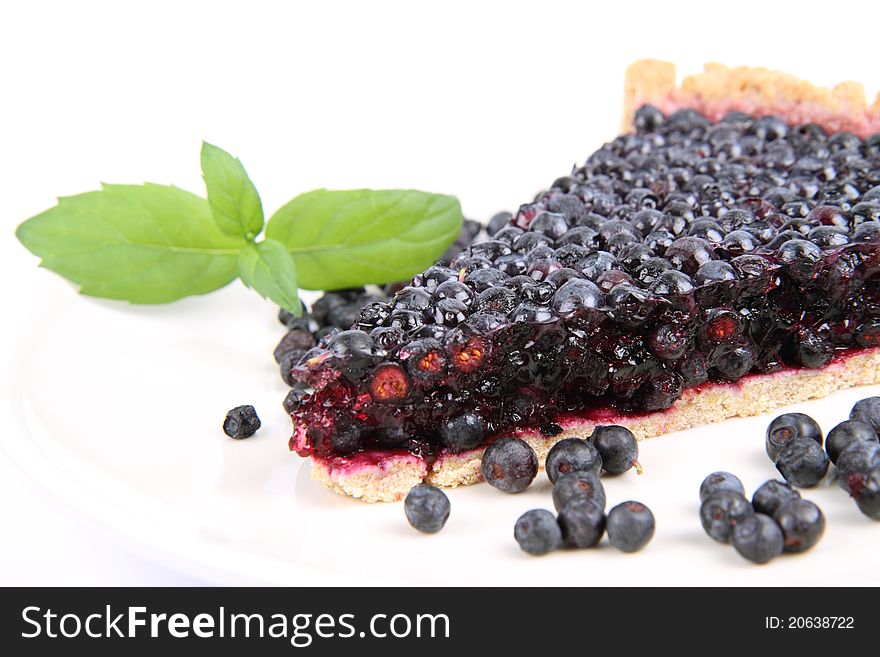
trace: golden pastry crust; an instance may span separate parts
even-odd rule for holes
[[[653,104],[667,114],[681,108],[694,108],[715,122],[730,111],[741,111],[753,116],[773,114],[781,117],[791,124],[817,123],[830,132],[850,131],[862,138],[880,131],[880,93],[871,107],[867,103],[863,86],[856,82],[844,82],[831,89],[817,86],[786,73],[758,67],[729,67],[715,63],[706,64],[702,72],[684,78],[680,86],[676,86],[676,70],[674,64],[655,60],[639,60],[628,67],[625,78],[623,130],[630,131],[634,110],[646,103]]]
[[[588,437],[597,424],[618,424],[629,427],[639,440],[717,422],[730,418],[754,416],[786,405],[826,396],[834,391],[864,385],[880,383],[880,348],[850,354],[823,368],[814,370],[787,370],[772,374],[749,376],[735,383],[707,385],[686,390],[678,401],[668,410],[633,416],[622,415],[602,418],[601,422],[590,420],[561,421],[564,431],[555,437],[546,437],[532,429],[515,432],[536,450],[541,468],[551,446],[562,439],[570,436]],[[401,500],[412,486],[423,481],[442,487],[453,487],[481,481],[480,466],[482,448],[464,453],[442,455],[429,468],[426,461],[410,454],[390,454],[377,465],[371,460],[368,465],[359,466],[356,459],[313,459],[312,477],[337,492],[369,502]]]

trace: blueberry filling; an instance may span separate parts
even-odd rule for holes
[[[845,350],[880,346],[880,150],[848,134],[829,135],[817,128],[789,127],[773,116],[753,120],[740,115],[714,124],[690,111],[665,117],[654,108],[642,108],[636,116],[635,133],[620,136],[514,213],[493,216],[487,241],[473,243],[473,226],[443,261],[418,275],[390,300],[364,299],[313,307],[312,314],[353,330],[327,332],[315,345],[290,338],[279,352],[285,381],[306,392],[289,406],[297,431],[290,446],[302,455],[333,456],[397,445],[423,457],[475,448],[513,427],[546,427],[569,416],[611,407],[624,414],[668,409],[687,388],[708,382],[733,382],[751,373],[770,373],[786,367],[820,368]]]

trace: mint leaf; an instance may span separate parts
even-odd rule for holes
[[[238,264],[239,276],[244,284],[297,316],[300,316],[302,307],[298,297],[296,266],[291,255],[282,244],[271,239],[267,239],[256,244],[248,243],[239,254]]]
[[[333,191],[321,189],[300,195],[278,210],[267,223],[266,236],[283,243],[295,259],[299,286],[308,289],[338,289],[359,286],[369,283],[381,284],[406,279],[433,263],[458,236],[462,220],[460,205],[455,197],[410,190],[367,190]]]
[[[232,237],[243,237],[252,242],[263,228],[264,218],[261,202],[256,189],[240,161],[225,151],[204,141],[201,150],[201,166],[207,190],[208,199],[215,221],[222,232]]]
[[[56,272],[80,286],[82,293],[139,303],[163,303],[191,295],[207,293],[225,285],[236,278],[237,257],[246,240],[224,235],[214,222],[209,205],[204,199],[175,187],[147,183],[143,185],[105,185],[101,190],[59,199],[58,205],[26,221],[17,228],[16,235],[26,248],[42,259],[41,265]]]

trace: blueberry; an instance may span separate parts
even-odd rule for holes
[[[261,422],[257,415],[253,406],[249,405],[243,405],[232,409],[227,413],[223,425],[223,430],[226,435],[235,439],[243,439],[252,436],[261,426]]]
[[[517,493],[526,489],[534,479],[538,470],[538,460],[535,451],[524,441],[518,438],[508,437],[495,441],[484,451],[481,462],[481,473],[488,484],[506,493]]]
[[[283,408],[287,414],[293,413],[298,407],[307,393],[302,388],[294,387],[289,390],[282,403]]]
[[[863,481],[863,485],[856,498],[857,505],[861,512],[875,520],[880,520],[880,464],[868,471]]]
[[[878,436],[880,436],[880,397],[871,397],[858,401],[853,407],[850,414],[850,419],[860,421],[873,427]]]
[[[638,551],[645,547],[652,538],[655,530],[655,519],[649,508],[640,502],[628,501],[617,505],[608,513],[607,522],[607,530],[610,543],[621,551],[629,553]]]
[[[407,495],[404,502],[404,511],[410,525],[421,532],[430,533],[436,533],[443,528],[449,516],[451,507],[449,499],[443,491],[436,487],[422,483],[412,488]]]
[[[752,498],[752,504],[755,511],[769,516],[773,516],[782,504],[788,501],[801,498],[800,493],[795,489],[786,483],[774,480],[769,480],[760,486],[755,492]]]
[[[776,462],[777,469],[789,484],[799,487],[811,487],[817,485],[825,476],[829,467],[829,458],[820,445],[810,438],[796,438],[786,444],[779,453]]]
[[[823,513],[815,504],[807,500],[797,499],[785,503],[774,513],[774,519],[781,529],[784,537],[784,552],[791,553],[797,553],[807,551],[819,541],[824,533],[826,523]]]
[[[744,496],[745,490],[742,483],[738,477],[728,472],[720,471],[711,474],[706,477],[701,484],[699,494],[701,503],[714,493],[721,490],[727,490],[732,491]]]
[[[292,386],[296,383],[292,376],[292,369],[300,362],[302,358],[307,352],[302,350],[288,350],[283,356],[279,364],[279,370],[283,381],[289,386]]]
[[[558,512],[569,500],[580,497],[585,497],[604,509],[606,501],[604,488],[598,476],[593,472],[571,472],[559,477],[554,484],[552,494],[554,505]]]
[[[852,496],[857,497],[863,485],[868,472],[875,467],[880,464],[880,442],[872,441],[860,441],[851,445],[840,454],[836,464],[837,468],[836,479],[838,485]]]
[[[470,413],[465,413],[449,420],[441,426],[440,433],[444,444],[456,453],[477,447],[482,441],[485,435],[485,425],[481,416]]]
[[[841,453],[851,445],[860,441],[878,441],[877,435],[873,427],[863,422],[856,420],[847,420],[837,425],[828,432],[825,443],[826,450],[831,461],[836,464],[837,460]]]
[[[606,521],[604,509],[587,497],[576,497],[568,501],[559,512],[558,522],[565,542],[569,546],[577,548],[586,548],[595,546],[599,543],[605,531]]]
[[[573,279],[568,281],[556,290],[551,301],[551,306],[558,315],[563,317],[594,310],[601,307],[604,301],[604,296],[595,283],[584,279]]]
[[[821,447],[823,438],[821,428],[811,417],[802,413],[786,413],[775,418],[768,427],[765,442],[765,449],[771,460],[775,462],[782,448],[792,440],[800,437],[815,440]]]
[[[551,482],[556,482],[559,477],[572,472],[592,472],[598,475],[602,467],[602,459],[595,447],[587,441],[580,438],[573,437],[561,440],[551,447],[545,461],[545,470]]]
[[[533,555],[544,555],[560,547],[563,542],[562,531],[557,520],[551,512],[543,509],[535,509],[526,512],[517,520],[514,530],[514,536],[523,551]]]
[[[702,525],[707,534],[715,540],[724,543],[729,543],[733,528],[740,522],[754,514],[753,508],[743,495],[730,490],[720,490],[709,496],[702,504],[700,508],[700,516]]]
[[[634,466],[639,474],[643,471],[638,460],[638,445],[634,435],[630,430],[625,427],[615,425],[597,426],[589,440],[600,454],[604,470],[610,474],[620,474],[627,471]]]
[[[334,453],[343,455],[350,454],[358,450],[361,446],[360,438],[361,432],[359,425],[353,424],[346,424],[342,425],[337,425],[330,437],[330,442],[333,449]]]
[[[487,231],[490,236],[494,236],[502,229],[510,225],[512,214],[506,211],[504,212],[500,212],[494,215],[490,220],[488,224]]]
[[[762,513],[758,513],[741,521],[734,527],[731,537],[731,542],[736,551],[744,558],[756,564],[764,564],[783,553],[784,545],[783,531],[773,518]]]
[[[313,335],[307,331],[300,329],[293,329],[292,331],[288,331],[275,348],[274,354],[276,363],[281,364],[281,360],[288,351],[296,351],[305,352],[315,346],[315,339]]]

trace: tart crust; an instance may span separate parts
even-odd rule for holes
[[[623,131],[631,131],[634,111],[644,103],[653,104],[666,114],[682,108],[695,109],[715,122],[731,111],[740,111],[753,116],[775,114],[783,117],[790,123],[816,123],[830,132],[849,131],[863,138],[880,131],[880,93],[869,107],[862,84],[855,82],[843,82],[830,89],[817,86],[786,73],[758,67],[729,67],[716,63],[705,64],[703,72],[685,77],[680,86],[676,86],[676,69],[674,64],[657,60],[639,60],[628,67],[625,78]]]
[[[862,84],[847,81],[827,90],[785,73],[757,67],[728,67],[715,63],[706,64],[702,72],[687,77],[677,86],[675,64],[657,60],[639,60],[628,67],[625,78],[623,131],[631,131],[634,111],[643,104],[651,103],[667,114],[682,108],[694,108],[715,122],[732,110],[754,115],[778,114],[791,123],[816,123],[830,132],[850,131],[862,138],[880,132],[880,93],[872,106],[868,106]],[[829,395],[833,391],[880,382],[880,347],[840,356],[824,368],[814,370],[790,369],[772,374],[753,374],[731,384],[709,384],[685,390],[680,399],[668,410],[631,416],[610,411],[585,417],[573,416],[556,421],[564,431],[550,438],[531,428],[514,432],[535,449],[542,469],[547,452],[558,441],[571,436],[587,437],[598,424],[619,424],[627,427],[640,439],[692,428],[738,416],[753,416],[787,405]],[[466,452],[441,454],[433,463],[407,452],[365,453],[350,457],[312,458],[312,478],[337,492],[368,502],[402,500],[411,487],[423,481],[446,488],[481,482],[480,465],[483,448]],[[292,439],[292,444],[305,439],[299,427]]]
[[[842,355],[824,368],[812,370],[790,369],[771,374],[754,374],[730,384],[714,383],[685,390],[682,396],[669,410],[637,415],[620,414],[610,411],[585,417],[573,416],[556,421],[564,430],[558,435],[547,438],[534,429],[520,430],[514,433],[535,448],[542,470],[547,451],[559,440],[573,436],[588,437],[596,426],[602,424],[618,424],[628,427],[639,440],[721,421],[729,418],[754,416],[783,406],[829,395],[833,391],[864,385],[880,383],[880,347]],[[382,456],[372,453],[351,457],[313,458],[311,477],[338,492],[369,502],[402,500],[411,487],[423,481],[442,487],[451,487],[481,482],[480,465],[483,448],[466,452],[442,454],[431,466],[423,459],[408,453],[393,452]]]

